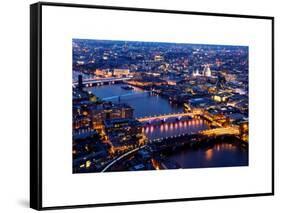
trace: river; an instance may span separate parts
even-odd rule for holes
[[[183,149],[172,154],[166,157],[169,160],[175,162],[182,168],[191,168],[214,167],[239,166],[248,166],[248,151],[244,148],[239,147],[236,145],[225,142],[223,143],[215,144],[207,149],[206,148],[190,149]],[[132,90],[126,90],[122,88],[123,84],[116,84],[114,85],[107,85],[96,87],[88,88],[91,92],[100,98],[105,99],[108,101],[125,103],[134,108],[134,116],[137,117],[151,116],[176,112],[182,112],[183,108],[180,106],[170,104],[168,100],[157,95],[151,95],[150,93],[136,87]],[[208,124],[202,120],[193,119],[189,121],[181,121],[170,123],[166,123],[159,125],[144,126],[144,132],[149,139],[152,139],[168,137],[175,135],[187,133],[192,133],[209,128]]]
[[[243,148],[231,143],[223,142],[221,143],[215,144],[211,147],[207,148],[199,148],[195,150],[187,149],[183,149],[168,156],[167,159],[171,161],[176,162],[182,168],[200,168],[217,167],[240,166],[248,166],[248,152],[246,148]]]
[[[118,96],[120,96],[120,103],[126,103],[134,108],[134,113],[135,117],[141,117],[169,113],[175,112],[179,112],[183,111],[183,108],[175,105],[171,105],[167,100],[157,95],[151,95],[150,93],[136,87],[132,90],[126,90],[120,87],[124,86],[124,84],[117,84],[113,85],[106,85],[97,87],[87,88],[94,94],[100,98],[104,98],[108,101],[115,102],[119,102]]]

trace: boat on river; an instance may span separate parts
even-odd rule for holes
[[[121,86],[122,89],[127,90],[133,90],[134,88],[130,86]]]

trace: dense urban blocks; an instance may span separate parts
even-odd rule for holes
[[[151,42],[73,39],[73,137],[73,173],[128,171],[191,168],[224,167],[235,166],[248,166],[248,58],[248,46],[190,44]]]

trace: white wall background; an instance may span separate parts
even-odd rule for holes
[[[0,212],[31,212],[32,210],[28,208],[29,204],[29,102],[29,4],[36,1],[9,0],[11,1],[1,1],[0,12],[0,71],[1,75],[0,82],[0,95],[1,99],[0,110],[0,166]],[[280,33],[281,23],[280,6],[277,1],[271,0],[264,1],[238,0],[233,1],[217,0],[116,0],[83,0],[78,1],[68,0],[69,3],[99,4],[122,6],[155,8],[181,10],[211,12],[244,14],[263,15],[275,16],[276,30],[275,60],[276,104],[276,109],[281,108],[281,101],[278,97],[278,91],[281,90],[281,84],[277,84],[281,78],[278,68],[281,67],[281,63],[278,59],[281,50],[280,43],[281,31]],[[278,142],[281,136],[279,132],[281,116],[280,111],[276,111],[276,137],[275,141],[276,147],[275,151],[276,155],[276,196],[272,197],[265,197],[199,201],[175,203],[141,205],[133,206],[111,207],[91,209],[92,208],[84,209],[63,210],[66,212],[109,212],[113,211],[132,212],[144,212],[148,211],[161,212],[169,212],[173,211],[178,212],[230,212],[277,212],[281,205],[280,185],[278,181],[280,178],[280,168],[279,163],[281,160],[279,153],[281,147]]]

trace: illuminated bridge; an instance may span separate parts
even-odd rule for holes
[[[161,115],[157,115],[144,117],[140,118],[135,118],[139,121],[143,123],[148,122],[146,123],[151,123],[157,121],[167,122],[166,121],[167,119],[172,118],[179,120],[181,120],[185,118],[201,118],[204,120],[208,121],[213,127],[218,128],[222,128],[222,124],[215,120],[206,113],[205,113],[202,111],[197,111],[193,112],[185,112],[173,113]]]
[[[133,77],[124,77],[118,78],[114,77],[112,78],[100,78],[88,79],[84,79],[83,81],[83,85],[85,85],[87,87],[91,87],[91,86],[107,84],[121,82],[126,81],[132,78]],[[78,81],[74,81],[76,82],[73,82],[73,86],[74,86],[78,85]]]
[[[232,126],[230,127],[223,127],[211,129],[200,131],[200,134],[207,136],[215,136],[232,135],[239,135],[240,132],[238,127]]]
[[[131,155],[133,155],[141,149],[145,148],[146,147],[150,147],[150,150],[158,151],[170,149],[172,148],[173,149],[177,147],[182,147],[183,145],[191,143],[196,144],[205,143],[207,138],[211,138],[215,136],[219,137],[226,136],[235,136],[239,135],[239,131],[238,127],[234,126],[230,126],[232,127],[222,127],[211,129],[201,131],[197,133],[186,133],[168,137],[149,140],[147,144],[128,151],[123,154],[122,155],[115,158],[101,171],[105,172],[109,170],[117,163],[123,160]]]
[[[181,118],[186,117],[190,117],[192,118],[200,114],[189,113],[181,112],[178,113],[174,113],[159,115],[151,116],[149,117],[137,118],[138,121],[143,122],[151,122],[157,120],[167,121],[165,120],[171,118],[176,118],[180,120]]]
[[[112,96],[103,98],[101,99],[106,101],[107,100],[119,99],[119,100],[123,97],[139,96],[143,95],[145,93],[150,93],[150,91],[144,91],[140,93],[128,93],[120,95]]]

